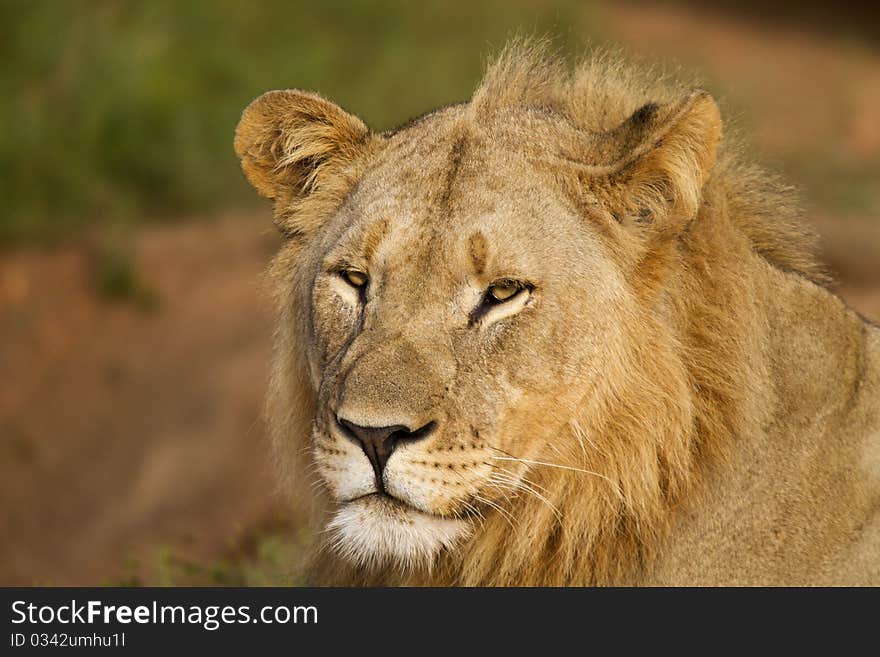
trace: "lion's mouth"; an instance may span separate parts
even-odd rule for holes
[[[466,537],[471,531],[471,525],[464,520],[448,518],[423,511],[385,493],[374,492],[343,502],[328,525],[333,548],[344,557],[360,566],[376,566],[390,562],[396,562],[408,568],[430,565],[440,552],[453,547]]]
[[[421,513],[425,512],[400,499],[389,494],[384,491],[375,491],[355,496],[344,500],[340,500],[340,505],[345,505],[374,499],[381,504],[386,504],[393,508],[400,508],[406,510],[410,510]]]
[[[381,491],[373,491],[355,496],[348,499],[340,500],[340,503],[346,504],[360,500],[373,497],[382,498],[387,498],[388,501],[395,503],[403,504],[407,506],[411,506],[383,490]]]
[[[431,518],[444,519],[444,516],[432,513],[416,507],[409,503],[382,490],[359,495],[349,499],[341,501],[341,505],[347,505],[361,503],[368,505],[372,505],[376,510],[391,513],[411,513]]]

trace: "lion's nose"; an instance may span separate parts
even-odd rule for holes
[[[415,430],[411,430],[405,425],[395,425],[379,427],[368,427],[359,425],[338,416],[337,421],[341,431],[348,438],[359,444],[367,456],[373,468],[376,479],[376,485],[379,492],[384,490],[382,475],[388,460],[395,449],[401,444],[414,442],[428,437],[435,430],[436,422],[432,421]]]

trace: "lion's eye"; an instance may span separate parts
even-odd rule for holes
[[[488,291],[488,295],[494,302],[504,302],[510,299],[517,294],[520,290],[524,289],[522,285],[512,281],[501,281],[503,282],[496,283],[489,287]]]
[[[365,287],[369,279],[365,273],[357,270],[345,270],[340,273],[343,279],[351,286],[358,289]]]
[[[483,296],[481,301],[471,314],[470,325],[487,325],[513,315],[522,310],[529,301],[533,288],[531,284],[512,279],[502,279],[496,281],[488,287]]]

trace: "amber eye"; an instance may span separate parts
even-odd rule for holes
[[[470,326],[490,324],[502,320],[515,314],[522,310],[529,301],[534,288],[533,284],[514,279],[498,279],[486,289],[478,306],[472,311],[469,322]]]
[[[346,282],[355,288],[363,288],[369,280],[366,273],[356,270],[345,270],[339,273]]]
[[[524,289],[522,285],[514,281],[500,281],[490,286],[488,290],[488,297],[495,302],[504,302],[514,297],[520,290]]]

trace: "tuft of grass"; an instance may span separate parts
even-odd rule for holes
[[[152,312],[158,308],[159,299],[156,293],[145,285],[138,276],[133,255],[129,248],[116,244],[104,244],[98,247],[94,260],[94,281],[99,297],[108,302],[131,303],[144,312]]]

